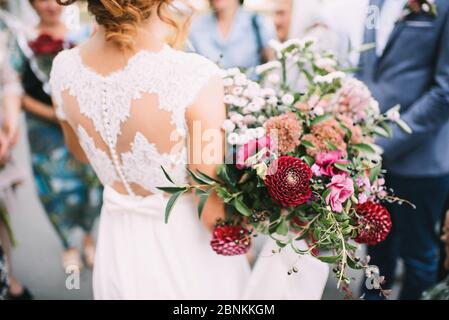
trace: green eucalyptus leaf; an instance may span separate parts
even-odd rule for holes
[[[316,148],[314,144],[311,142],[306,140],[302,140],[301,142],[301,146],[302,145],[307,148],[315,149]]]
[[[161,168],[164,174],[167,179],[168,180],[173,184],[175,184],[173,180],[167,172],[163,166],[161,166]]]
[[[370,170],[370,174],[369,179],[371,184],[373,184],[377,179],[380,173],[381,169],[381,165],[379,165],[374,167]]]
[[[233,198],[235,199],[231,202],[237,211],[243,215],[248,217],[252,215],[252,213],[251,209],[249,209],[243,201],[237,198]]]
[[[276,229],[276,233],[280,235],[285,236],[287,235],[289,230],[288,223],[284,220],[282,220],[279,224]]]
[[[199,196],[200,200],[199,198],[198,211],[198,215],[200,219],[201,219],[204,208],[207,201],[208,200],[212,190],[208,190],[210,191],[204,193]]]
[[[169,217],[177,200],[178,200],[181,195],[185,193],[185,191],[180,191],[172,195],[168,201],[165,212],[165,223],[168,223]]]
[[[317,257],[320,261],[330,264],[333,264],[337,262],[341,257],[339,256],[321,256]]]
[[[186,187],[157,187],[157,189],[170,194],[174,194],[180,192],[184,192],[188,190],[188,188]]]
[[[395,121],[397,124],[404,132],[408,134],[412,134],[413,130],[411,128],[404,120],[400,119],[399,119]]]
[[[361,152],[370,154],[374,154],[376,153],[375,149],[371,146],[367,144],[357,144],[352,146],[357,150]]]
[[[312,126],[317,124],[321,122],[329,119],[333,117],[332,116],[331,114],[323,114],[325,115],[318,116],[314,118],[311,122],[311,124]]]

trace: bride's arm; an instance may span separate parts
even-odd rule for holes
[[[186,116],[189,133],[189,166],[192,171],[198,170],[212,177],[216,177],[216,167],[224,162],[224,134],[221,128],[223,123],[226,118],[226,110],[223,101],[224,92],[222,81],[219,76],[214,76],[202,90],[198,96],[194,104],[187,111]],[[224,203],[213,193],[209,198],[203,210],[202,221],[209,230],[212,230],[218,219],[225,217]]]
[[[75,158],[77,160],[82,163],[89,163],[89,161],[82,148],[79,143],[79,140],[73,129],[67,121],[60,121],[60,124],[63,131],[64,135],[65,142],[67,147],[71,153]]]

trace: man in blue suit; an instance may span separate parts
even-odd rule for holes
[[[389,171],[386,178],[388,187],[392,188],[397,196],[408,200],[416,205],[416,210],[405,204],[400,207],[396,204],[389,206],[393,221],[393,229],[386,241],[368,249],[372,264],[377,265],[387,280],[385,287],[391,287],[395,274],[398,257],[403,259],[405,271],[400,299],[418,299],[425,290],[436,282],[437,278],[439,254],[439,242],[438,225],[441,219],[445,199],[449,193],[449,0],[419,1],[420,5],[412,10],[407,0],[366,0],[370,13],[375,16],[377,24],[375,29],[370,21],[366,22],[363,37],[363,43],[374,43],[376,47],[360,54],[358,78],[366,83],[384,111],[400,103],[402,117],[414,131],[410,135],[395,127],[393,139],[381,139],[377,142],[384,150],[384,167]],[[378,293],[365,289],[366,299],[378,299]],[[436,15],[431,11],[433,2],[437,10]]]

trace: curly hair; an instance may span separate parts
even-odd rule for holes
[[[170,44],[177,44],[181,37],[183,28],[172,12],[167,9],[173,0],[83,0],[88,2],[88,9],[91,14],[95,16],[97,23],[105,28],[107,41],[114,42],[123,49],[132,49],[134,45],[134,39],[137,32],[137,26],[142,22],[150,18],[154,8],[159,18],[175,30],[175,37]],[[57,0],[58,4],[66,6],[82,0]]]

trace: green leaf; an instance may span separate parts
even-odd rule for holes
[[[340,170],[345,172],[349,172],[348,165],[349,164],[335,163],[334,166],[335,167]]]
[[[196,173],[199,178],[207,182],[208,182],[208,184],[220,183],[221,182],[213,178],[198,170],[197,169]]]
[[[316,148],[314,144],[311,142],[306,140],[302,140],[301,142],[301,146],[302,145],[307,148],[311,148],[314,149]]]
[[[278,247],[283,248],[288,244],[282,242],[278,240],[277,239],[276,243]]]
[[[243,215],[248,217],[252,215],[252,213],[251,209],[249,209],[243,201],[237,198],[233,198],[235,199],[231,202],[237,211]]]
[[[210,185],[209,183],[201,179],[187,167],[187,171],[193,180],[197,183],[201,185],[207,184],[205,185]]]
[[[370,174],[369,179],[371,184],[373,184],[377,179],[381,170],[381,165],[379,165],[374,167],[370,170]]]
[[[280,235],[285,236],[288,234],[289,226],[288,228],[288,223],[284,220],[282,220],[279,224],[277,228],[276,229],[276,233]]]
[[[322,197],[324,199],[326,199],[329,194],[331,193],[331,189],[327,189],[323,192]]]
[[[171,196],[167,204],[165,212],[165,223],[168,223],[168,220],[172,210],[176,202],[179,198],[181,195],[185,193],[185,191],[179,191]]]
[[[323,114],[325,115],[318,116],[314,118],[311,122],[311,124],[312,126],[318,124],[318,123],[329,119],[333,116],[330,114]]]
[[[397,125],[406,133],[408,134],[412,134],[412,132],[413,132],[411,128],[406,122],[401,119],[397,119],[399,120],[396,120]]]
[[[315,161],[313,157],[306,155],[300,158],[308,165],[311,166],[313,165]]]
[[[378,135],[379,136],[387,138],[391,138],[390,132],[388,132],[385,128],[380,126],[376,126],[374,130],[374,133]]]
[[[203,210],[208,199],[210,195],[212,190],[210,190],[208,191],[203,193],[198,197],[200,198],[198,206],[198,215],[201,220]]]
[[[170,176],[166,171],[164,167],[162,165],[161,168],[166,178],[173,184],[175,184],[173,180]]]
[[[321,256],[317,257],[320,261],[330,264],[333,264],[337,262],[340,258],[340,256]]]
[[[189,189],[186,187],[158,187],[156,188],[162,191],[170,194],[174,194],[178,192],[185,192]]]
[[[223,187],[216,187],[216,193],[225,203],[229,203],[230,201],[234,199],[234,198],[231,193],[229,193],[227,189]]]
[[[376,153],[375,149],[371,146],[367,144],[357,144],[353,146],[353,147],[359,151],[363,152],[364,153],[374,154]]]
[[[230,177],[228,171],[228,167],[225,165],[220,165],[217,171],[218,176],[227,184],[231,186],[234,186],[235,183],[234,182]]]

